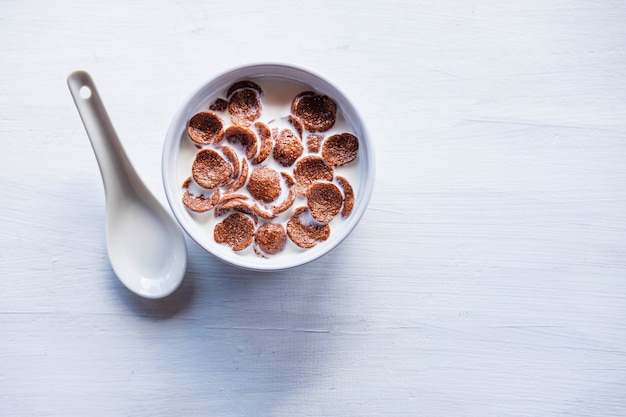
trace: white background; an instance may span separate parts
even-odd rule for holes
[[[535,0],[514,2],[438,0],[264,2],[247,0],[213,2],[108,0],[103,2],[1,0],[0,11],[0,416],[625,416],[626,410],[626,5],[623,1]],[[357,105],[377,146],[377,181],[369,209],[351,236],[336,250],[308,266],[276,274],[254,274],[219,263],[188,239],[189,269],[181,289],[167,300],[151,301],[132,296],[115,278],[107,259],[104,236],[104,192],[94,156],[64,78],[76,68],[90,71],[132,162],[151,190],[165,203],[160,171],[162,141],[174,112],[195,87],[233,66],[266,61],[290,63],[311,69],[338,85]]]

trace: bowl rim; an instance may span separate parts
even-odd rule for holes
[[[366,211],[374,188],[376,163],[374,146],[361,116],[350,98],[325,78],[313,71],[291,64],[270,62],[241,65],[221,72],[205,81],[190,93],[179,107],[171,120],[163,143],[161,168],[162,172],[162,180],[168,204],[175,218],[185,233],[203,249],[221,261],[240,268],[256,271],[280,271],[304,265],[322,257],[334,249],[350,235]],[[198,109],[192,110],[193,104],[199,102],[217,89],[222,89],[235,80],[264,76],[273,76],[282,77],[302,82],[333,97],[339,103],[345,117],[351,119],[352,128],[359,131],[359,140],[365,148],[365,159],[358,192],[353,211],[347,220],[348,224],[342,227],[341,234],[319,244],[299,255],[269,262],[259,258],[262,262],[234,253],[232,257],[214,250],[211,244],[205,244],[199,236],[199,228],[193,226],[194,221],[189,215],[174,190],[181,186],[171,179],[176,173],[177,149],[188,120]],[[311,85],[311,80],[323,84],[323,88]],[[181,122],[185,123],[181,131]]]

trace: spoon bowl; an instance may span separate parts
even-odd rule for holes
[[[147,188],[133,168],[119,140],[93,82],[89,74],[83,71],[76,71],[69,75],[67,80],[69,88],[90,140],[99,166],[105,189],[106,203],[106,240],[110,263],[119,279],[129,290],[143,297],[155,299],[166,297],[177,289],[186,273],[187,252],[183,232],[170,215]]]

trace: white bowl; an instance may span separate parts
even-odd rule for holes
[[[226,263],[247,269],[262,271],[273,271],[291,268],[316,260],[333,249],[348,236],[363,216],[371,196],[374,184],[375,172],[375,158],[373,146],[366,130],[365,125],[351,101],[337,88],[321,77],[307,70],[284,64],[255,64],[234,69],[217,76],[197,89],[185,102],[173,118],[165,138],[162,159],[162,174],[167,199],[173,213],[185,232],[199,245],[207,251]],[[186,131],[188,122],[192,116],[198,112],[207,110],[209,105],[218,97],[224,97],[227,89],[235,82],[258,77],[282,78],[303,83],[319,93],[325,94],[334,99],[338,107],[338,114],[342,113],[353,134],[359,138],[359,148],[356,162],[355,201],[352,213],[336,225],[331,223],[331,233],[329,239],[309,249],[297,249],[287,254],[281,254],[265,259],[250,253],[246,254],[234,251],[226,245],[220,245],[215,242],[212,231],[198,221],[197,216],[186,209],[181,200],[183,191],[180,184],[191,174],[191,166],[182,166],[181,141],[189,141]],[[288,238],[288,245],[294,244]]]

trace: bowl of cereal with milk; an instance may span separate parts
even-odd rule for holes
[[[257,64],[238,68],[219,75],[196,90],[178,111],[171,123],[165,138],[162,163],[163,179],[167,200],[177,220],[188,235],[205,250],[229,264],[252,270],[272,271],[290,268],[310,262],[329,252],[346,238],[358,223],[366,209],[373,189],[375,172],[374,150],[364,124],[353,104],[332,84],[310,71],[283,64]]]

